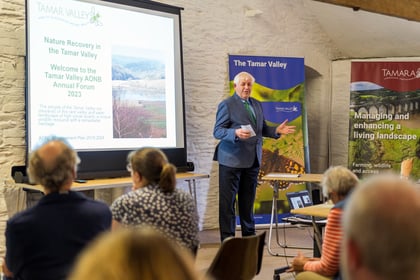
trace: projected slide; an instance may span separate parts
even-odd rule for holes
[[[77,150],[132,149],[144,146],[169,147],[184,147],[182,100],[182,86],[180,81],[179,42],[176,31],[178,22],[177,18],[150,11],[144,12],[138,8],[122,9],[115,4],[96,1],[61,1],[28,1],[28,118],[28,141],[31,149],[43,139],[52,135],[66,137]]]

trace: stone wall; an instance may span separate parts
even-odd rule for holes
[[[217,104],[228,95],[228,54],[275,56],[304,57],[306,68],[306,93],[311,171],[319,173],[324,171],[332,161],[337,164],[346,164],[347,151],[346,146],[340,145],[332,155],[330,145],[346,143],[346,135],[330,134],[332,108],[337,108],[332,102],[343,102],[344,111],[334,110],[334,127],[338,117],[344,124],[348,117],[345,97],[339,100],[332,98],[331,62],[342,56],[319,26],[315,17],[307,7],[308,0],[241,0],[233,1],[217,0],[211,1],[165,0],[159,2],[182,7],[182,26],[184,63],[186,123],[188,160],[195,163],[196,172],[210,174],[210,178],[197,181],[198,204],[202,228],[215,228],[218,223],[218,166],[212,159],[216,141],[212,135]],[[11,166],[25,164],[25,131],[24,108],[25,73],[25,0],[9,0],[0,2],[0,178],[9,179]],[[258,9],[263,13],[250,18],[245,12],[249,9]],[[187,189],[186,183],[179,187]]]

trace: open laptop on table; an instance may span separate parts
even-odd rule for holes
[[[313,204],[313,203],[308,190],[302,190],[302,191],[286,193],[286,196],[290,206],[290,210],[294,209],[306,207],[314,205]],[[312,216],[303,215],[299,214],[291,214],[291,215],[285,218],[284,220],[292,222],[308,222],[308,223],[312,222]],[[326,223],[326,219],[322,217],[314,217],[315,221],[322,223]]]

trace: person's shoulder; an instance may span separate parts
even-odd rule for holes
[[[105,202],[94,199],[78,193],[74,194],[79,197],[87,207],[92,208],[90,207],[94,207],[97,209],[109,209],[109,207]]]
[[[175,189],[173,193],[175,196],[179,198],[179,200],[180,200],[187,203],[194,203],[194,200],[191,194],[190,193],[183,190],[177,189]]]
[[[84,194],[77,191],[70,191],[70,194],[73,199],[81,200],[86,202],[89,203],[101,204],[105,204],[104,202],[97,200]]]
[[[34,207],[33,207],[26,209],[19,212],[15,214],[7,220],[7,224],[10,225],[18,224],[21,223],[25,223],[25,221],[30,220],[34,213]]]
[[[111,210],[109,206],[103,202],[94,200],[87,204],[86,210],[86,211],[99,213],[100,214],[111,214]]]
[[[332,208],[333,209],[344,209],[348,201],[348,197],[336,203]]]
[[[87,198],[87,202],[90,204],[94,205],[98,207],[108,207],[106,203],[102,201],[96,200],[92,198]]]
[[[222,102],[229,104],[233,102],[237,102],[240,98],[235,94],[232,95],[223,100]]]
[[[81,207],[83,213],[85,213],[86,217],[90,217],[93,223],[101,223],[105,220],[109,220],[110,221],[112,217],[112,212],[110,206],[109,206],[105,203],[104,202],[88,198],[85,203]]]
[[[343,209],[341,208],[332,208],[329,213],[327,218],[329,222],[334,221],[332,220],[336,220],[340,222],[341,222],[341,217],[343,213]]]
[[[262,103],[258,100],[252,97],[250,97],[251,103],[252,105],[256,104],[260,104]]]

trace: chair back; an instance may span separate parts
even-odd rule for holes
[[[213,280],[225,280],[229,279],[236,280],[249,280],[254,278],[260,271],[262,263],[266,232],[264,231],[254,236],[238,237],[231,237],[224,240],[221,245],[208,270],[207,273]]]

